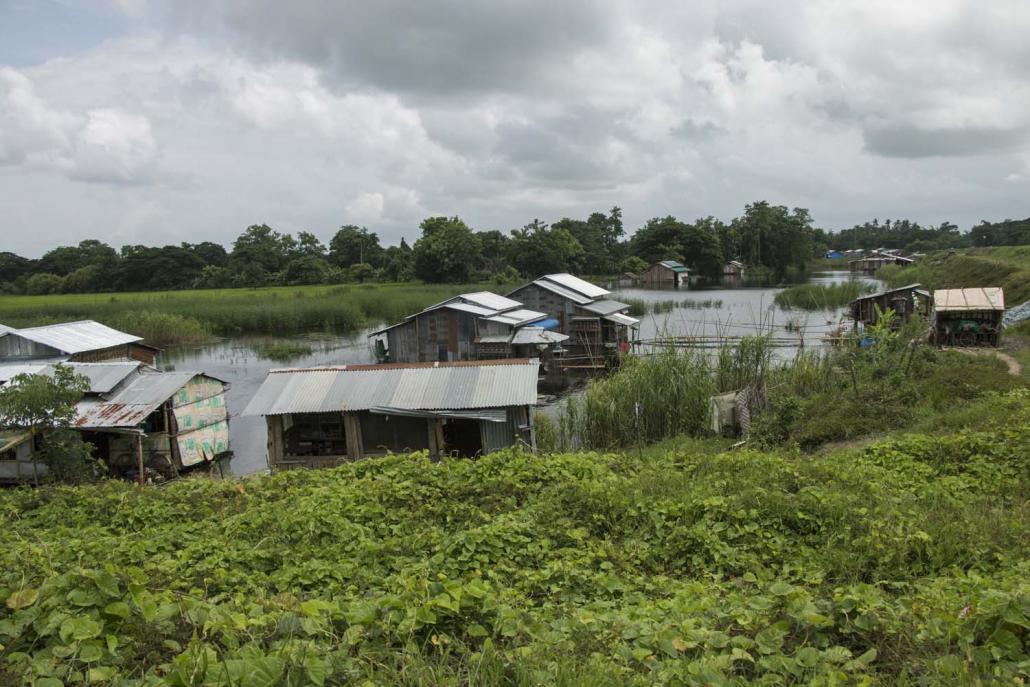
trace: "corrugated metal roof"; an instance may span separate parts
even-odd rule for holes
[[[600,298],[611,294],[607,290],[567,273],[545,275],[541,280],[548,280],[585,296],[591,299]]]
[[[533,284],[557,294],[580,305],[590,303],[593,299],[571,289],[566,288],[556,283],[541,279],[533,281]]]
[[[675,272],[680,273],[689,273],[689,269],[681,263],[677,261],[669,260],[658,263]]]
[[[0,385],[5,384],[15,377],[21,374],[26,374],[31,375],[40,373],[49,366],[45,363],[7,363],[5,364],[0,364]]]
[[[602,316],[621,311],[628,310],[631,306],[628,304],[608,299],[595,301],[581,306],[586,310],[596,313]]]
[[[933,291],[934,307],[935,311],[965,311],[1004,310],[1004,298],[1003,289],[999,287],[986,287],[984,288],[973,288],[937,290]]]
[[[10,332],[16,331],[15,329],[4,324],[0,323],[0,337]]]
[[[920,283],[914,283],[904,286],[885,290],[856,298],[855,301],[860,301],[869,299],[873,299],[885,296],[895,292],[913,290],[919,289],[921,285]]]
[[[175,394],[193,378],[203,374],[199,372],[157,372],[139,374],[128,385],[106,400],[88,399],[78,404],[75,426],[82,428],[100,428],[133,427],[141,423],[164,402]]]
[[[497,311],[505,311],[520,307],[522,303],[491,292],[485,291],[462,294],[459,297],[473,304],[477,305]]]
[[[531,323],[547,317],[545,313],[524,309],[518,309],[501,313],[497,315],[485,318],[486,319],[492,321],[515,326]]]
[[[102,349],[142,341],[140,337],[116,330],[91,320],[80,321],[14,330],[14,334],[31,341],[54,348],[65,353],[72,354]]]
[[[639,320],[629,316],[619,313],[614,313],[604,317],[604,319],[623,325],[630,326],[635,326],[639,324]]]
[[[369,410],[376,407],[390,407],[411,410],[443,410],[502,407],[535,404],[539,361],[510,360],[384,365],[364,365],[324,368],[277,370],[270,372],[243,414],[250,416],[301,413]]]
[[[488,316],[493,315],[497,312],[492,309],[470,304],[458,302],[454,302],[441,306],[444,308],[467,312],[480,316]]]
[[[141,362],[131,362],[89,363],[62,363],[71,368],[76,374],[84,376],[89,380],[89,393],[104,394],[110,392],[124,380],[139,369]],[[49,375],[53,375],[54,365],[48,365],[44,373]]]
[[[566,341],[570,336],[538,327],[524,327],[515,331],[511,337],[511,343],[515,345],[530,345],[560,343]]]

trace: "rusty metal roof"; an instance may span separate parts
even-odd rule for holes
[[[83,429],[100,428],[133,427],[140,424],[163,403],[174,395],[193,378],[204,374],[199,372],[155,372],[139,374],[124,387],[107,399],[88,399],[79,403],[77,409],[78,416],[74,422],[75,426]]]
[[[1003,289],[999,287],[984,287],[981,288],[945,289],[933,291],[934,309],[939,312],[946,311],[971,311],[1004,310],[1004,298]]]
[[[126,344],[142,341],[142,337],[119,331],[92,320],[79,321],[13,330],[9,333],[68,354],[72,354],[103,349]]]
[[[383,365],[349,365],[340,367],[272,370],[242,414],[248,416],[369,410],[378,406],[414,410],[442,410],[492,408],[536,404],[539,360],[510,359],[505,360]]]

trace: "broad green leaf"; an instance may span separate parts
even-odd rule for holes
[[[131,614],[131,609],[125,602],[119,601],[109,603],[102,611],[106,614],[124,619],[129,617]]]
[[[6,603],[7,607],[13,610],[17,610],[31,606],[37,600],[39,593],[38,589],[32,588],[26,588],[13,593],[7,598]]]

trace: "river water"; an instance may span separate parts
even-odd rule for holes
[[[234,456],[229,467],[234,474],[243,475],[267,469],[265,420],[260,417],[244,417],[240,415],[271,369],[374,362],[374,355],[368,343],[367,335],[374,327],[352,335],[342,336],[304,336],[288,340],[308,343],[313,352],[283,361],[273,361],[261,357],[258,352],[262,346],[282,340],[268,337],[245,337],[226,339],[203,345],[175,347],[162,352],[159,363],[163,369],[204,372],[228,382],[227,402],[230,413],[230,437]],[[630,298],[653,302],[691,300],[690,308],[681,306],[664,313],[642,315],[639,336],[643,340],[664,336],[743,336],[772,331],[776,338],[795,337],[806,348],[825,345],[822,336],[838,325],[843,311],[783,311],[772,302],[780,288],[727,288],[696,290],[676,290],[613,289],[613,298],[623,300]],[[847,271],[813,273],[810,283],[838,283],[851,278]],[[787,347],[781,353],[791,354],[797,347]]]

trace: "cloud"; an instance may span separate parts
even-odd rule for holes
[[[878,215],[970,224],[984,217],[1025,216],[1030,183],[1025,132],[1030,130],[1029,42],[1030,3],[1000,0],[987,13],[973,0],[941,0],[928,9],[919,3],[855,0],[831,3],[698,0],[690,3],[512,0],[469,4],[454,0],[284,3],[267,0],[173,3],[132,0],[122,4],[124,32],[79,51],[0,71],[0,202],[9,220],[29,229],[9,238],[11,249],[36,255],[54,244],[99,235],[126,242],[153,242],[157,236],[228,242],[248,224],[265,221],[284,231],[313,230],[325,240],[343,223],[365,224],[388,242],[417,238],[418,222],[427,215],[458,214],[475,227],[508,230],[537,217],[548,220],[621,206],[630,229],[657,215],[733,217],[755,199],[809,208],[823,226],[846,226]]]
[[[867,128],[863,133],[866,149],[875,154],[887,157],[907,158],[985,156],[1015,150],[1025,146],[1028,132],[1022,129],[1007,129],[987,127],[965,127],[926,129],[911,125],[895,125],[881,128]]]
[[[156,144],[146,117],[119,109],[90,109],[78,112],[52,106],[37,95],[32,81],[19,72],[10,68],[0,68],[0,165],[21,165],[36,169],[50,169],[77,180],[95,182],[131,182],[143,180],[148,169],[156,157]]]

